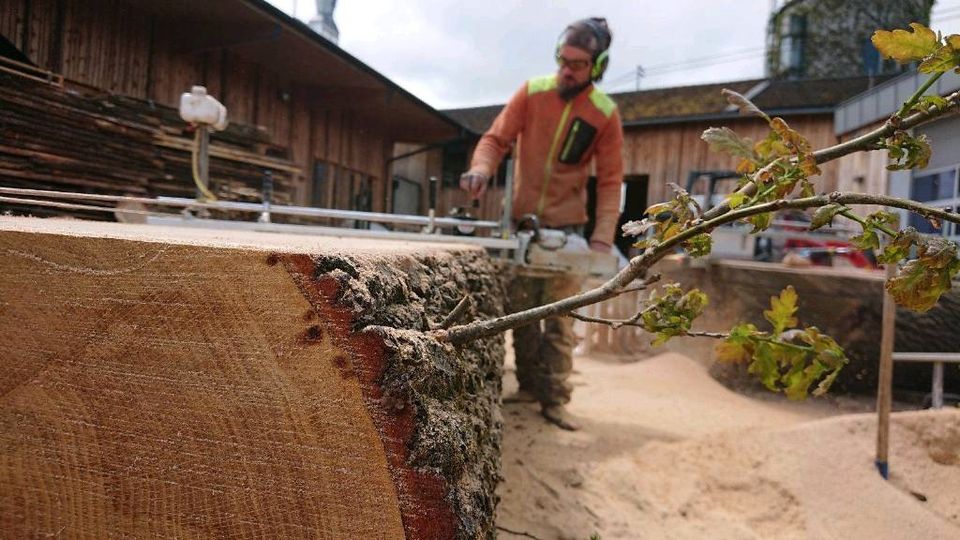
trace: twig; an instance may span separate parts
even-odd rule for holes
[[[496,529],[507,533],[528,538],[535,540],[542,540],[536,536],[526,532],[520,531],[516,531],[497,525]]]
[[[955,214],[907,200],[881,195],[835,192],[830,194],[789,200],[783,199],[736,209],[709,220],[698,220],[696,224],[632,259],[626,267],[601,286],[555,302],[497,318],[434,331],[433,336],[439,340],[458,344],[493,335],[534,321],[561,314],[617,296],[636,279],[675,248],[695,236],[712,230],[718,226],[756,215],[788,208],[812,208],[834,203],[889,206],[906,209],[926,216],[935,216],[950,222],[960,224],[960,214]]]
[[[626,293],[642,291],[648,289],[650,285],[659,282],[661,278],[661,274],[653,274],[644,280],[642,284],[636,286],[624,288],[621,292],[621,294],[626,294]]]
[[[623,326],[632,326],[641,328],[645,327],[638,322],[643,310],[633,317],[629,319],[617,320],[600,318],[583,315],[572,311],[565,314],[567,316],[585,322],[601,324],[610,326],[614,329],[617,329]]]
[[[472,303],[469,293],[463,297],[449,314],[445,318],[440,324],[439,328],[445,329],[450,327],[453,323],[457,322]]]
[[[841,215],[859,223],[866,230],[868,226],[867,221],[859,216],[848,210],[840,212],[840,216]],[[896,232],[881,224],[876,224],[876,228],[880,230],[892,238],[896,236]]]
[[[704,337],[718,339],[725,339],[729,337],[728,333],[715,332],[693,331],[689,331],[682,335],[684,336],[693,337]]]
[[[941,115],[948,107],[960,105],[960,90],[945,97],[947,104],[943,110],[924,110],[901,119],[898,115],[893,115],[881,127],[842,143],[823,149],[815,151],[813,155],[817,163],[821,164],[861,150],[877,150],[876,143],[890,136],[896,131],[909,129]],[[712,219],[730,211],[729,205],[725,201],[709,210],[703,215],[703,219]],[[756,192],[758,183],[754,177],[736,192],[752,197]]]
[[[897,117],[902,117],[909,112],[909,111],[919,100],[925,93],[944,73],[940,72],[933,75],[922,85],[917,90],[902,106],[896,114]]]

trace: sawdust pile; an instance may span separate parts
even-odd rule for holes
[[[554,429],[541,422],[535,405],[507,405],[504,410],[504,478],[497,521],[502,538],[520,538],[503,529],[530,534],[537,538],[588,538],[595,532],[602,538],[960,538],[960,410],[901,412],[893,416],[890,482],[882,480],[874,466],[876,420],[867,403],[837,397],[793,404],[768,396],[749,397],[733,393],[712,380],[701,365],[681,355],[669,353],[631,364],[612,357],[576,358],[575,395],[570,408],[585,427],[575,434]],[[504,391],[517,387],[509,363]]]

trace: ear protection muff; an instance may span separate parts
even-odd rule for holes
[[[600,80],[605,72],[609,62],[609,49],[605,49],[597,55],[595,60],[593,62],[593,66],[591,72],[591,80],[595,82]]]
[[[591,82],[600,81],[609,64],[609,48],[611,41],[611,36],[609,32],[605,27],[605,19],[599,18],[590,18],[579,21],[573,24],[581,24],[587,27],[593,34],[597,41],[598,46],[603,48],[594,53],[592,59]],[[555,51],[555,57],[559,57],[566,33],[574,25],[570,25],[563,31],[558,39],[557,45]]]

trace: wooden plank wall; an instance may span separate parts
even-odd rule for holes
[[[294,181],[296,202],[306,204],[310,201],[313,161],[318,160],[371,177],[375,193],[374,208],[383,211],[386,193],[385,162],[392,146],[383,127],[374,119],[364,118],[354,111],[325,108],[312,99],[310,89],[226,49],[217,48],[179,54],[171,41],[173,33],[137,7],[135,2],[119,0],[0,0],[0,31],[42,68],[63,74],[72,84],[176,107],[181,93],[195,84],[202,84],[228,107],[231,121],[261,131],[264,154],[290,159],[303,170]],[[333,182],[327,182],[330,189],[324,200],[329,204],[333,199]]]
[[[718,122],[702,122],[631,128],[625,129],[624,157],[625,174],[648,174],[650,179],[648,197],[650,204],[668,199],[673,195],[667,183],[672,182],[685,187],[688,172],[694,170],[730,170],[736,167],[738,160],[723,154],[711,152],[707,144],[699,138],[707,127],[728,126],[742,136],[750,138],[755,141],[765,137],[768,131],[766,124],[758,120],[745,118]],[[829,146],[837,142],[833,130],[832,114],[786,117],[788,124],[806,137],[814,148]],[[820,191],[830,192],[836,189],[840,181],[837,163],[832,163],[822,167],[823,175],[813,181]]]

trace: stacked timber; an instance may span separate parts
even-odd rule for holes
[[[0,185],[115,195],[193,197],[195,192],[191,169],[192,134],[174,109],[151,102],[75,88],[71,89],[0,72]],[[231,125],[227,130],[212,136],[210,175],[212,189],[220,198],[259,202],[265,169],[271,171],[275,187],[273,202],[286,205],[292,200],[292,179],[299,171],[286,157],[286,150],[270,145],[261,131],[242,125]],[[0,210],[27,211],[43,215],[52,211],[39,208],[13,207],[0,203]],[[79,211],[75,215],[105,220],[111,214]]]
[[[492,538],[501,426],[498,406],[504,345],[500,336],[454,348],[425,335],[467,294],[473,299],[467,318],[487,318],[502,313],[502,297],[495,268],[482,250],[467,247],[296,237],[259,233],[219,232],[85,221],[0,217],[0,295],[4,300],[0,320],[0,529],[10,538],[64,537],[355,538]]]

